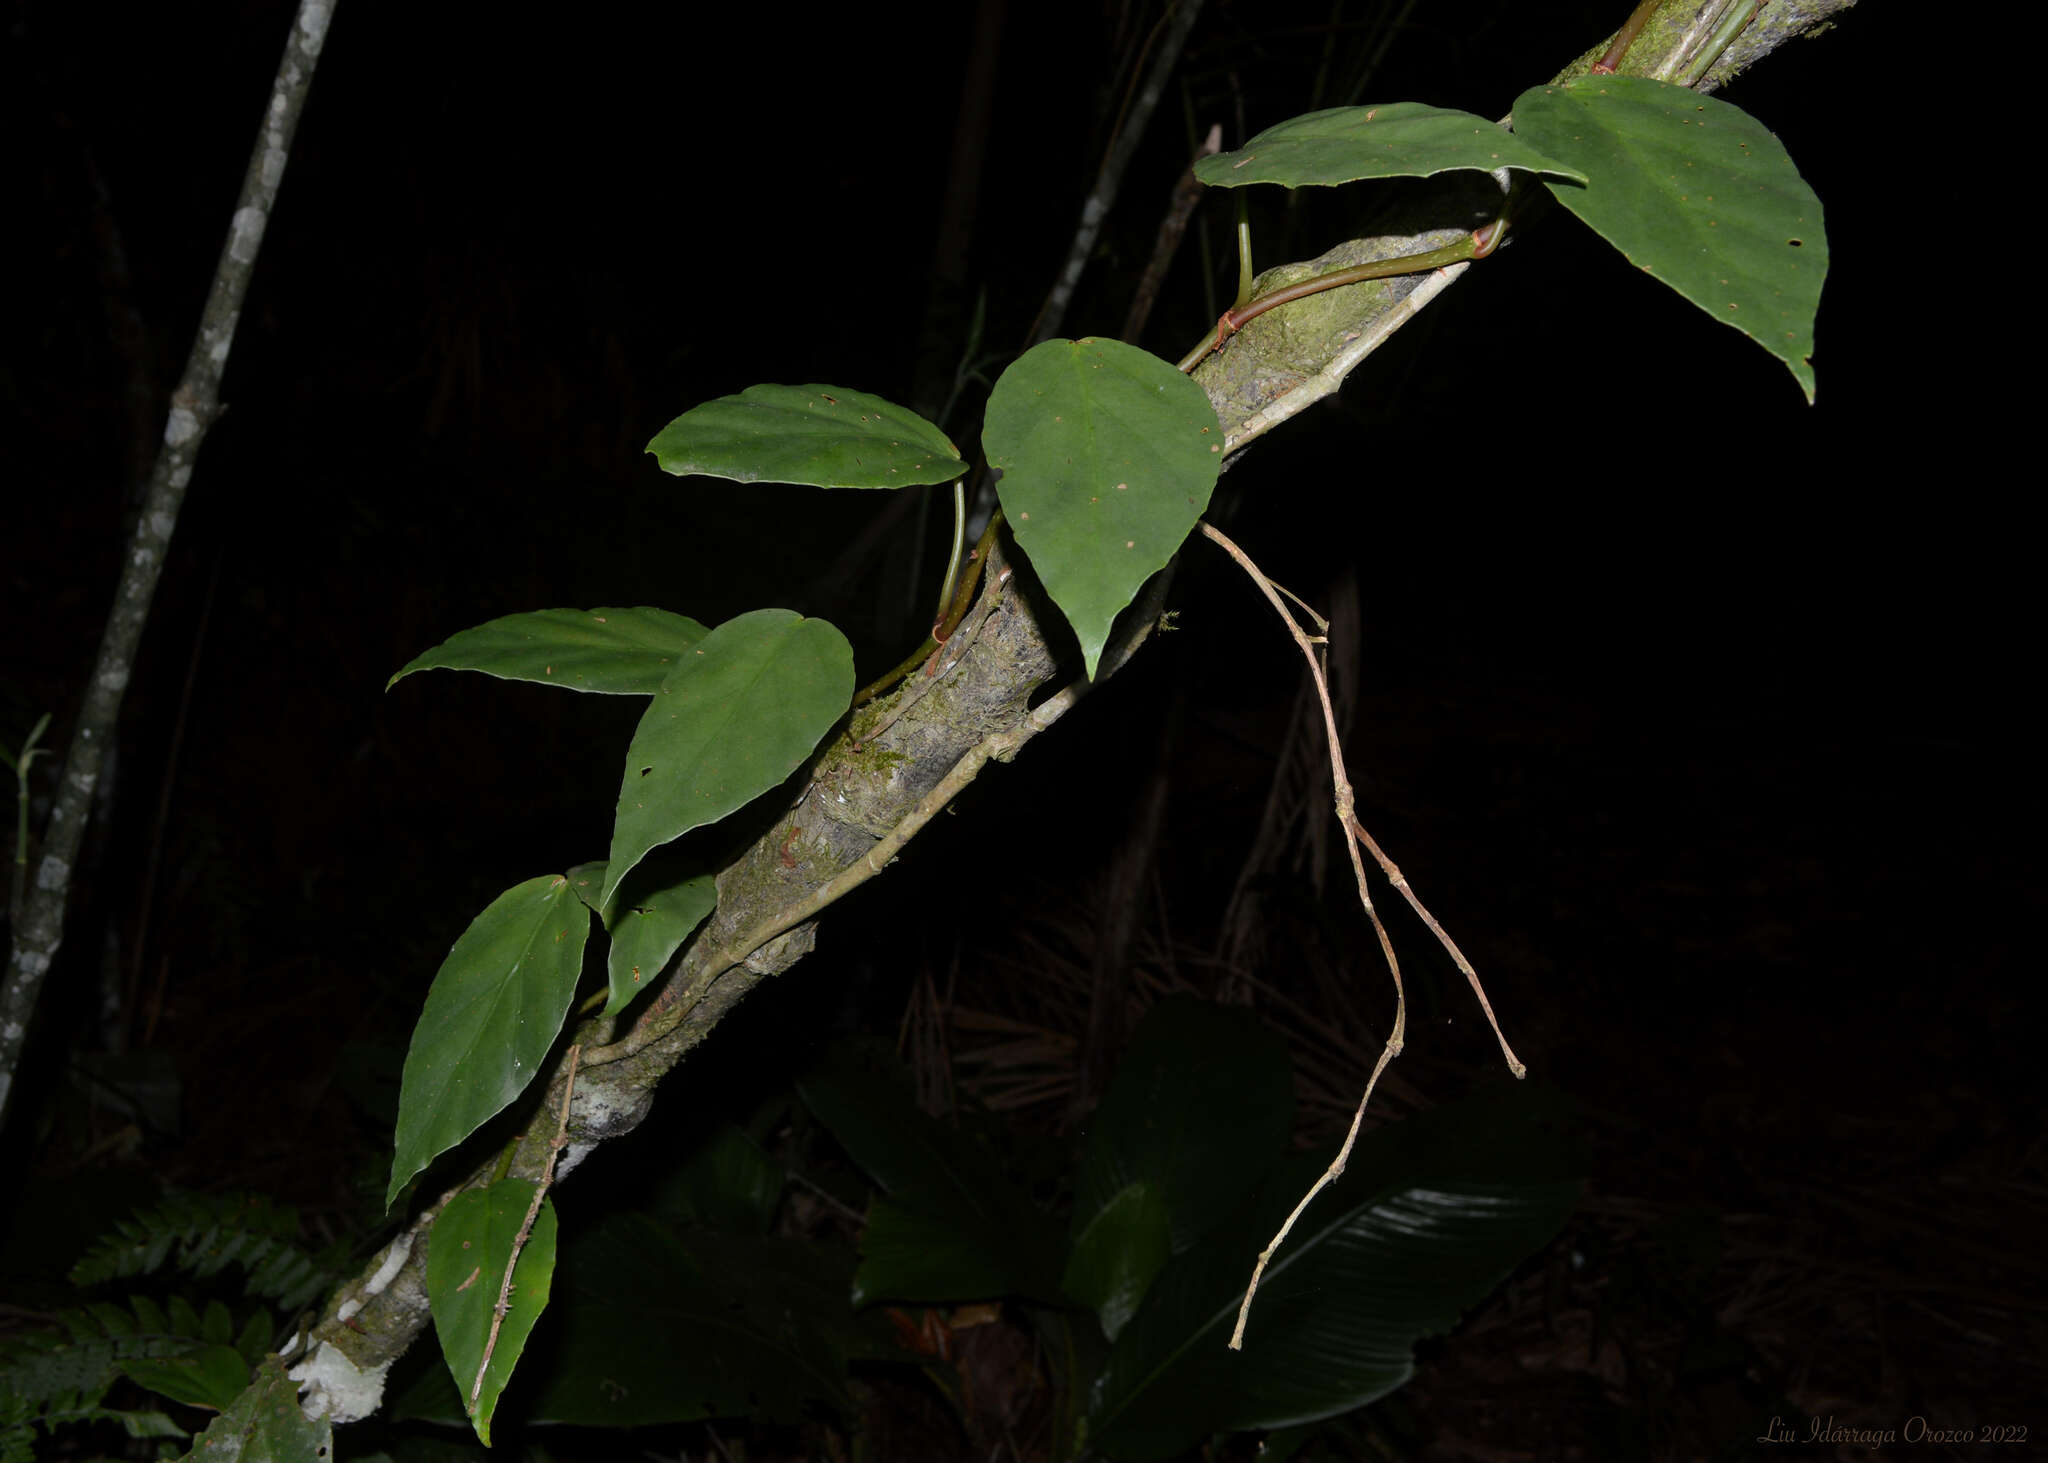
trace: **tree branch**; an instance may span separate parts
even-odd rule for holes
[[[654,1088],[762,979],[785,971],[813,947],[816,914],[847,889],[867,880],[989,760],[1007,761],[1078,699],[1079,683],[1034,710],[1030,699],[1072,655],[1070,634],[1023,564],[1007,565],[997,548],[974,614],[978,627],[960,655],[937,677],[914,676],[893,694],[860,709],[845,733],[818,760],[789,814],[718,876],[719,904],[629,1032],[613,1035],[591,1022],[570,1037],[589,1053],[578,1073],[559,1173],[564,1176],[600,1142],[631,1132],[651,1109]],[[1464,273],[1462,267],[1326,290],[1254,320],[1196,372],[1219,413],[1230,453],[1335,390],[1361,360]],[[293,1375],[305,1385],[308,1413],[352,1421],[375,1410],[383,1374],[428,1321],[423,1264],[437,1203],[336,1295]],[[1447,174],[1410,230],[1352,241],[1311,262],[1268,272],[1281,283],[1347,264],[1426,251],[1496,216],[1500,194],[1489,179]],[[1847,8],[1855,0],[1774,0],[1710,74],[1717,85],[1779,44]],[[1630,47],[1625,70],[1646,71],[1676,55],[1688,27],[1713,0],[1669,0]],[[1102,663],[1101,679],[1138,647],[1156,619],[1165,574],[1126,613]],[[537,1121],[520,1142],[509,1172],[537,1179],[553,1149],[553,1125]],[[544,1112],[561,1106],[565,1080],[559,1069],[530,1099]],[[1607,48],[1604,40],[1561,74],[1582,74]],[[442,1199],[491,1177],[489,1160]]]

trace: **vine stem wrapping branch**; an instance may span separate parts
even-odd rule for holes
[[[1356,815],[1353,790],[1346,771],[1325,669],[1316,647],[1328,644],[1326,635],[1308,636],[1280,596],[1303,601],[1275,585],[1233,540],[1205,521],[1199,528],[1245,571],[1283,620],[1309,666],[1324,717],[1334,789],[1335,810],[1344,833],[1360,901],[1378,937],[1395,988],[1396,1010],[1393,1026],[1355,1110],[1346,1137],[1331,1164],[1300,1199],[1257,1258],[1228,1346],[1241,1351],[1250,1308],[1269,1262],[1313,1199],[1344,1172],[1373,1090],[1390,1061],[1402,1051],[1405,1041],[1405,991],[1397,957],[1386,929],[1371,899],[1360,849],[1361,840],[1383,870],[1442,943],[1472,985],[1514,1075],[1522,1078],[1527,1069],[1515,1056],[1502,1033],[1475,971],[1440,925],[1422,905],[1398,869],[1368,835]],[[1303,605],[1322,631],[1327,631],[1327,622]]]
[[[1498,219],[1474,233],[1435,250],[1347,267],[1281,287],[1225,311],[1218,321],[1213,339],[1206,338],[1177,362],[1177,368],[1186,374],[1250,321],[1272,309],[1310,295],[1356,283],[1464,265],[1493,253],[1505,236],[1505,219]]]
[[[469,1412],[475,1414],[483,1384],[509,1307],[516,1264],[527,1242],[553,1178],[557,1155],[567,1143],[566,1130],[581,1047],[579,1043],[568,1048],[563,1095],[557,1132],[551,1144],[542,1176],[536,1187],[526,1215],[512,1245],[501,1283],[500,1294],[494,1305],[491,1327],[469,1398]]]

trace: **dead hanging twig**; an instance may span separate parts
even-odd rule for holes
[[[1364,830],[1355,812],[1353,791],[1342,759],[1341,740],[1319,646],[1326,645],[1327,622],[1297,597],[1271,582],[1238,545],[1205,521],[1199,528],[1244,570],[1281,617],[1309,665],[1323,713],[1338,822],[1344,830],[1358,895],[1379,940],[1396,992],[1396,1012],[1392,1030],[1377,1059],[1339,1151],[1326,1170],[1305,1193],[1258,1256],[1228,1345],[1241,1350],[1249,1311],[1267,1264],[1313,1199],[1343,1173],[1358,1136],[1365,1108],[1388,1063],[1403,1050],[1405,1038],[1405,992],[1396,953],[1369,893],[1360,844],[1369,849],[1384,872],[1435,933],[1472,984],[1514,1076],[1523,1077],[1527,1070],[1509,1048],[1475,972],[1435,919],[1428,914],[1397,869]],[[1319,627],[1317,636],[1307,635],[1281,598],[1283,594],[1302,606]]]
[[[1326,757],[1314,744],[1322,737],[1313,683],[1305,677],[1291,707],[1259,823],[1242,861],[1218,928],[1215,953],[1228,966],[1241,971],[1257,963],[1266,937],[1267,901],[1258,890],[1264,882],[1281,875],[1305,876],[1309,892],[1319,902],[1326,892],[1332,839],[1319,813],[1327,776]],[[1345,643],[1347,651],[1332,661],[1324,646],[1324,664],[1340,729],[1347,737],[1357,707],[1359,605],[1356,572],[1346,569],[1325,591],[1334,601],[1327,635]]]

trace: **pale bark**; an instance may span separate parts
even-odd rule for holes
[[[218,392],[244,299],[331,16],[334,0],[301,0],[248,165],[201,321],[182,377],[172,396],[167,422],[74,729],[25,907],[13,912],[12,946],[5,984],[0,989],[0,1119],[4,1117],[42,983],[61,945],[71,877],[155,589],[200,446],[219,411]]]

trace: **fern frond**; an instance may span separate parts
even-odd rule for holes
[[[57,1313],[50,1329],[0,1340],[0,1463],[26,1463],[34,1458],[37,1428],[50,1436],[63,1427],[106,1421],[118,1422],[131,1438],[183,1438],[187,1434],[163,1411],[103,1407],[104,1396],[129,1363],[173,1361],[196,1355],[215,1343],[215,1337],[232,1332],[232,1316],[216,1301],[208,1303],[204,1315],[181,1297],[173,1297],[166,1308],[140,1296],[131,1297],[126,1308],[106,1301]],[[269,1327],[266,1313],[257,1313],[246,1330]]]
[[[297,1213],[260,1195],[236,1194],[217,1195],[172,1194],[156,1205],[136,1212],[88,1250],[69,1273],[73,1284],[88,1286],[169,1268],[201,1277],[214,1275],[233,1263],[244,1267],[246,1293],[273,1300],[284,1310],[299,1310],[335,1281],[336,1273],[298,1243]]]
[[[58,1313],[53,1320],[61,1329],[30,1333],[0,1341],[0,1395],[10,1407],[0,1420],[12,1419],[14,1409],[25,1406],[33,1414],[46,1414],[53,1408],[92,1409],[120,1373],[122,1363],[132,1360],[171,1360],[197,1353],[224,1330],[231,1336],[232,1320],[214,1301],[204,1318],[179,1296],[170,1301],[168,1314],[146,1297],[132,1297],[127,1308],[104,1302]]]

